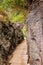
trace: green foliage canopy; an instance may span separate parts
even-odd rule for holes
[[[14,9],[14,11],[12,11],[12,12],[8,13],[8,15],[11,20],[15,22],[20,21],[21,22],[21,21],[24,21],[24,19],[26,15],[25,6],[26,6],[26,1],[25,0],[2,0],[2,1],[0,1],[0,6],[2,8],[2,10],[5,10],[8,11],[9,10],[11,11],[11,9]],[[22,11],[22,14],[21,11]],[[15,9],[17,9],[15,10]]]
[[[1,2],[1,6],[5,9],[9,8],[9,7],[13,8],[18,6],[25,7],[26,5],[26,4],[25,0],[2,0]]]

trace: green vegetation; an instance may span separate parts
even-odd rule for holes
[[[21,22],[21,24],[24,20],[26,16],[25,12],[27,11],[22,12],[24,11],[21,12],[20,10],[20,12],[16,10],[17,11],[14,11],[11,15],[11,12],[8,13],[8,15],[11,21],[12,20],[14,22]]]
[[[9,7],[12,8],[19,6],[24,7],[26,6],[26,1],[24,0],[2,0],[1,3],[0,1],[1,5],[4,9],[8,9]]]
[[[10,20],[15,23],[18,22],[22,23],[23,25],[24,23],[24,21],[27,13],[28,13],[26,8],[25,8],[27,4],[26,1],[27,0],[1,0],[0,3],[0,10],[5,11],[7,12],[9,19]],[[22,31],[25,37],[26,30],[23,29]]]
[[[7,11],[10,21],[11,20],[14,22],[23,22],[25,18],[27,13],[25,12],[28,10],[25,9],[26,3],[26,1],[24,0],[3,0],[1,1],[0,2],[0,8],[5,11]],[[12,10],[12,11],[11,12],[11,10]]]
[[[26,36],[26,29],[22,29],[22,31],[25,38]]]

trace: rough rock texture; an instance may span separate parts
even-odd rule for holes
[[[24,38],[21,30],[22,29],[22,25],[19,23],[15,24],[10,22],[10,20],[8,23],[4,23],[0,21],[0,65],[8,65],[6,64],[7,62],[8,56],[11,54],[18,44],[20,44],[20,42],[22,42]]]
[[[42,35],[43,30],[42,32],[43,28],[43,24],[42,26],[43,20],[43,0],[41,0],[37,1],[39,0],[35,0],[36,2],[34,5],[33,3],[32,10],[31,9],[30,13],[27,18],[26,22],[27,26],[27,45],[28,49],[27,47],[28,53],[28,62],[30,62],[30,65],[43,65],[42,62],[43,64],[43,43],[42,38],[43,40],[43,33]],[[37,2],[38,1],[38,4]]]

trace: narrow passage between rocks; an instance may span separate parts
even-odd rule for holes
[[[27,51],[26,40],[25,40],[16,48],[17,49],[13,52],[12,57],[9,62],[10,64],[11,65],[27,65],[27,53],[26,55]],[[28,65],[29,65],[29,64],[28,63]]]

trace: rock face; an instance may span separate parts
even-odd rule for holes
[[[4,23],[0,21],[0,65],[8,65],[6,63],[9,55],[11,54],[16,47],[16,46],[22,42],[24,38],[21,30],[22,28],[21,24],[19,23],[15,24],[10,22],[10,20],[8,23]]]
[[[32,10],[31,9],[30,13],[27,18],[26,22],[27,26],[27,45],[28,49],[27,47],[28,53],[28,62],[30,62],[30,65],[43,65],[43,43],[42,38],[43,40],[43,33],[42,35],[43,29],[43,24],[42,26],[43,20],[43,3],[42,5],[43,1],[43,0],[41,0],[37,1],[39,0],[35,0],[36,2],[34,5],[33,3]],[[38,4],[37,2],[38,1]]]

